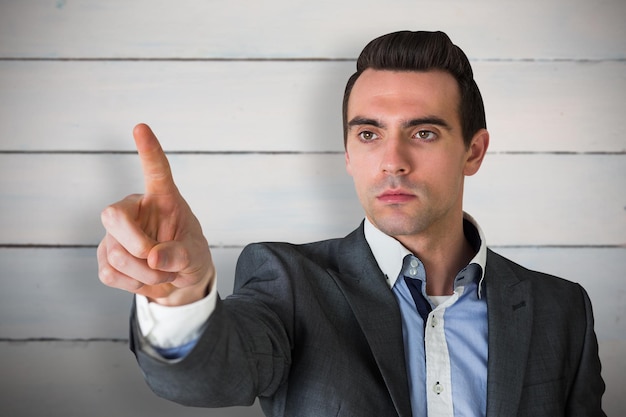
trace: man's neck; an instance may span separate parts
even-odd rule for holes
[[[465,267],[475,255],[475,251],[465,237],[462,217],[460,220],[449,226],[440,233],[428,233],[418,236],[402,236],[396,237],[401,243],[421,260],[426,270],[427,295],[439,296],[453,294],[454,281],[459,271]]]

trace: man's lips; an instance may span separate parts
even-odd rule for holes
[[[412,200],[416,198],[414,194],[401,190],[388,190],[376,196],[378,200],[384,203],[391,204],[396,204],[405,203]]]

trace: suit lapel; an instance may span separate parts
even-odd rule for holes
[[[357,230],[342,240],[339,250],[341,263],[339,274],[329,270],[342,290],[356,317],[365,336],[388,389],[399,417],[411,417],[411,411],[407,372],[406,371],[400,311],[397,302],[373,256],[363,234],[363,225]]]
[[[530,282],[519,279],[502,257],[488,250],[485,279],[488,313],[489,334],[488,339],[489,352],[488,359],[487,416],[492,417],[516,416],[519,405],[523,384],[530,343],[533,311]]]

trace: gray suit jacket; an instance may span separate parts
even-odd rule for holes
[[[411,417],[411,412],[399,307],[365,240],[362,226],[347,237],[303,245],[271,243],[249,245],[242,253],[237,266],[234,294],[219,302],[197,345],[188,356],[173,363],[155,359],[139,336],[134,318],[131,323],[131,344],[148,383],[158,395],[186,405],[212,407],[252,404],[257,396],[266,415],[308,417],[342,416],[359,417]],[[601,398],[604,391],[590,302],[584,290],[577,284],[526,269],[489,250],[485,278],[489,326],[489,341],[487,411],[488,417],[527,416],[603,416]]]

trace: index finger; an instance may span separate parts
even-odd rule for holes
[[[138,124],[133,131],[136,147],[141,161],[146,192],[146,194],[170,194],[176,191],[176,187],[173,178],[168,160],[158,140],[150,128],[145,124]]]

